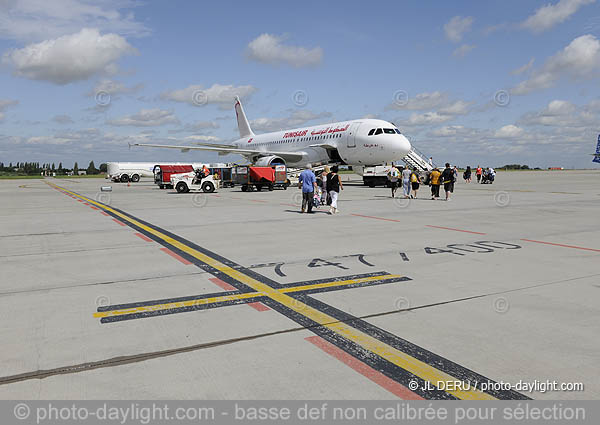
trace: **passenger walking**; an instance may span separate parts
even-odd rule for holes
[[[321,175],[322,184],[321,187],[322,191],[322,195],[321,199],[322,205],[325,205],[327,201],[327,176],[328,176],[330,172],[330,168],[326,165]]]
[[[410,169],[407,166],[406,168],[402,170],[402,178],[403,194],[404,198],[409,198],[410,194],[411,187],[410,184],[410,177],[412,173]]]
[[[450,193],[453,193],[454,185],[455,181],[455,169],[451,168],[449,163],[445,163],[445,168],[441,175],[441,179],[444,185],[445,195],[445,200],[448,201],[450,200]]]
[[[429,163],[432,167],[433,165],[433,160],[431,156],[429,159]]]
[[[453,171],[454,178],[454,182],[457,182],[458,180],[458,170],[457,166],[454,166]]]
[[[412,172],[410,178],[412,191],[413,193],[411,196],[411,198],[417,199],[417,195],[420,185],[421,181],[417,168],[415,167]]]
[[[339,213],[337,203],[340,190],[343,190],[343,185],[339,176],[338,171],[338,166],[333,166],[327,180],[327,189],[329,194],[331,198],[331,204],[329,212],[331,214]]]
[[[307,212],[308,213],[312,213],[314,191],[317,186],[316,182],[316,178],[312,170],[311,164],[307,164],[305,170],[300,174],[299,179],[299,185],[301,185],[303,198],[302,199],[302,204],[301,213]]]
[[[466,183],[470,183],[471,182],[471,178],[472,172],[470,165],[469,167],[468,165],[463,175],[463,179],[464,179]]]
[[[435,200],[435,198],[439,197],[440,186],[440,182],[441,174],[438,168],[434,168],[431,172],[429,178],[431,189],[432,200]]]
[[[479,164],[476,170],[476,173],[477,183],[479,183],[481,182],[482,174],[483,171],[480,165]]]
[[[391,189],[391,197],[394,198],[397,190],[398,185],[398,181],[400,177],[400,171],[393,164],[387,175]]]

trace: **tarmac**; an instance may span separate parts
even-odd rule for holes
[[[391,199],[389,189],[364,187],[356,175],[347,175],[336,216],[320,206],[313,215],[299,213],[299,189],[244,193],[238,188],[183,194],[156,188],[149,179],[130,185],[94,179],[0,180],[0,391],[0,399],[568,399],[599,399],[598,356],[600,349],[600,284],[599,171],[499,172],[494,185],[458,182],[451,202],[429,199],[429,187],[422,187],[416,200]],[[100,192],[100,186],[112,185],[112,192]]]

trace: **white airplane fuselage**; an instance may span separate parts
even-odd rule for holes
[[[317,165],[331,163],[342,163],[359,166],[377,165],[395,161],[399,161],[407,155],[411,149],[411,145],[407,138],[391,123],[376,119],[361,119],[286,130],[250,136],[236,140],[233,144],[241,149],[249,149],[266,152],[262,155],[243,155],[257,165],[270,165],[278,163],[284,163],[289,166],[301,167],[307,164]],[[272,151],[302,153],[302,158],[297,161],[286,161],[276,155],[268,155]]]

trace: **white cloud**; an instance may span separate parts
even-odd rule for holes
[[[437,112],[427,112],[422,114],[412,113],[408,120],[401,120],[401,126],[415,126],[434,125],[442,123],[452,119],[452,115],[444,115]]]
[[[97,82],[94,88],[89,92],[88,91],[88,96],[95,96],[99,93],[106,93],[112,96],[122,94],[135,93],[143,88],[143,84],[138,84],[134,86],[128,87],[123,83],[118,81],[113,80],[104,78]]]
[[[12,100],[6,99],[4,100],[0,99],[0,120],[1,122],[4,118],[4,113],[7,108],[17,105],[19,102],[16,100]]]
[[[536,112],[530,112],[525,114],[519,119],[518,123],[522,125],[533,126],[540,126],[568,128],[590,129],[596,127],[598,122],[600,122],[600,101],[596,100],[592,101],[588,104],[581,107],[578,107],[570,102],[562,100],[553,100],[543,110]]]
[[[323,55],[323,50],[319,47],[308,49],[304,47],[284,45],[282,43],[286,37],[269,34],[262,34],[248,44],[247,53],[248,58],[255,61],[274,65],[285,64],[295,67],[315,66],[321,63]]]
[[[218,142],[222,140],[218,137],[210,135],[191,135],[193,136],[188,136],[183,138],[183,141],[188,142]]]
[[[454,16],[449,22],[444,25],[444,30],[447,38],[451,41],[457,43],[461,41],[465,32],[469,31],[474,20],[472,17],[468,17]]]
[[[565,21],[572,15],[578,11],[581,7],[595,2],[595,0],[561,0],[555,4],[547,4],[537,9],[535,13],[524,21],[521,26],[534,32],[539,33],[549,29],[556,25]]]
[[[74,122],[72,118],[68,115],[64,114],[60,115],[57,115],[52,118],[53,121],[59,124],[70,124]]]
[[[167,124],[174,124],[179,123],[179,121],[172,111],[157,109],[143,109],[136,114],[114,119],[108,120],[106,124],[117,126],[131,126],[144,127],[159,126]]]
[[[131,9],[140,4],[132,0],[53,0],[49,1],[35,0],[5,0],[0,3],[0,37],[31,42],[55,38],[76,32],[83,28],[97,28],[104,32],[115,33],[126,36],[141,36],[149,34],[149,29],[141,23],[136,21]]]
[[[447,94],[437,91],[434,92],[427,92],[418,94],[413,97],[409,97],[408,101],[405,105],[403,102],[396,102],[388,105],[386,109],[416,110],[421,110],[434,109],[448,103],[448,98]]]
[[[438,110],[439,113],[445,115],[464,115],[468,113],[468,109],[471,104],[472,103],[461,100],[458,100]]]
[[[541,68],[533,71],[530,78],[520,83],[510,91],[516,95],[523,95],[538,90],[548,88],[554,86],[561,77],[567,76],[573,79],[588,79],[598,76],[600,71],[600,41],[592,35],[583,35],[573,40],[570,44],[547,60]]]
[[[14,49],[4,54],[3,63],[13,66],[15,74],[30,79],[47,81],[62,85],[81,80],[87,79],[97,74],[114,72],[115,61],[124,55],[137,52],[124,38],[116,34],[109,34],[101,35],[97,29],[84,28],[80,32],[30,45],[20,49]]]
[[[519,75],[524,73],[530,70],[533,66],[535,59],[536,58],[531,58],[529,62],[526,64],[516,69],[511,72],[512,75]]]
[[[469,52],[475,48],[477,46],[473,45],[464,44],[459,47],[452,52],[453,56],[458,57],[462,57],[466,56]]]
[[[443,123],[448,121],[459,115],[465,115],[469,112],[469,108],[472,103],[461,100],[453,101],[449,101],[446,95],[439,92],[425,93],[417,96],[414,103],[410,106],[410,100],[408,106],[413,109],[421,109],[427,106],[432,107],[426,109],[436,109],[436,110],[423,113],[413,113],[406,119],[400,118],[396,120],[402,126],[430,126]]]
[[[328,112],[315,113],[308,110],[293,110],[289,116],[280,118],[259,118],[251,121],[250,124],[254,131],[275,131],[293,128],[301,126],[310,121],[321,119],[331,118],[332,114]]]
[[[250,85],[239,86],[214,84],[209,88],[204,89],[202,85],[191,85],[183,89],[165,92],[160,95],[161,99],[187,103],[194,106],[203,106],[207,104],[217,104],[223,109],[233,108],[235,95],[242,99],[247,98],[258,89]]]
[[[494,137],[502,139],[512,139],[524,136],[525,131],[521,128],[517,126],[510,124],[511,125],[506,125],[494,132]]]

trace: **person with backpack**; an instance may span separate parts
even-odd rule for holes
[[[327,189],[329,194],[331,198],[331,203],[330,207],[329,214],[334,214],[339,212],[337,206],[338,197],[340,190],[343,190],[343,186],[340,178],[338,172],[338,165],[333,166],[327,180]]]
[[[400,176],[400,172],[393,164],[387,175],[388,180],[391,188],[391,197],[394,198],[398,185],[398,181]]]
[[[444,184],[445,196],[446,196],[445,200],[448,201],[450,200],[450,193],[452,193],[454,188],[454,184],[456,180],[456,174],[455,170],[451,168],[449,163],[446,163],[445,166],[446,167],[442,173],[441,176],[442,183]]]
[[[467,184],[471,182],[471,179],[472,171],[470,166],[467,166],[467,167],[463,174],[463,178]]]
[[[412,172],[410,177],[411,187],[413,193],[411,196],[411,198],[417,199],[417,194],[420,186],[421,180],[418,172],[416,167],[415,167]]]
[[[407,167],[402,170],[401,176],[402,174],[402,180],[403,194],[404,198],[409,198],[410,196],[411,185],[410,182],[410,177],[412,173],[410,169]]]

